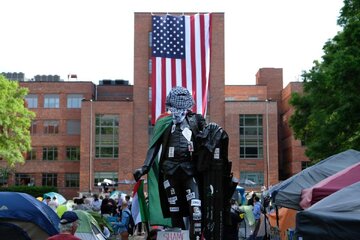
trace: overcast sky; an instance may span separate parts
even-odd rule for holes
[[[225,12],[225,84],[255,85],[255,75],[258,69],[264,67],[284,68],[284,85],[291,81],[298,81],[302,71],[311,69],[314,60],[320,60],[323,53],[322,48],[325,42],[333,37],[340,29],[336,23],[343,1],[339,0],[246,0],[237,1],[231,0],[134,0],[130,1],[112,0],[101,1],[89,0],[0,0],[0,72],[24,72],[27,78],[31,78],[38,74],[57,75],[66,80],[68,74],[77,74],[78,80],[97,82],[102,79],[124,79],[133,84],[134,12]]]

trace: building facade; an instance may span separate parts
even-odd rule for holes
[[[102,80],[97,86],[91,82],[63,81],[45,81],[37,80],[20,82],[21,86],[30,89],[26,98],[27,106],[37,114],[31,128],[33,150],[27,154],[25,164],[16,166],[16,172],[7,179],[8,185],[45,185],[56,186],[62,194],[68,197],[77,196],[79,192],[99,192],[98,182],[109,179],[119,183],[117,188],[130,193],[133,186],[132,171],[142,165],[145,157],[152,131],[151,120],[151,85],[149,67],[150,54],[149,35],[151,28],[151,13],[135,13],[134,40],[134,84],[130,85],[125,80]],[[301,83],[291,83],[283,89],[282,68],[261,68],[256,75],[256,85],[225,85],[224,38],[224,13],[212,13],[212,42],[207,121],[219,123],[229,134],[229,159],[232,163],[232,172],[247,189],[257,190],[264,186],[271,186],[280,180],[300,171],[307,159],[304,155],[304,148],[294,137],[287,123],[292,111],[288,103],[291,92],[301,91]],[[0,166],[4,166],[6,161],[0,161]]]

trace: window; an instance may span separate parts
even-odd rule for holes
[[[33,147],[31,151],[27,152],[26,156],[26,160],[36,160],[36,149],[34,148]]]
[[[80,131],[81,127],[80,124],[80,120],[68,120],[67,123],[67,134],[70,135],[80,135]]]
[[[44,97],[44,108],[59,108],[59,95],[57,94],[45,94]]]
[[[67,97],[67,108],[81,108],[81,104],[83,97],[83,95],[79,94],[68,94]]]
[[[42,176],[42,186],[52,186],[56,187],[57,185],[57,174],[55,173],[43,173]]]
[[[149,102],[152,102],[152,87],[149,87],[149,94],[148,92],[149,98]]]
[[[65,187],[79,187],[79,173],[66,173],[65,176]]]
[[[37,133],[37,127],[38,121],[33,120],[31,123],[30,132],[31,135],[33,135]]]
[[[263,159],[263,132],[262,115],[240,115],[240,158],[245,159],[243,158],[248,158]]]
[[[25,99],[28,108],[37,108],[38,106],[38,96],[35,94],[30,94],[26,96]]]
[[[148,74],[152,74],[152,59],[149,59],[148,62]],[[148,100],[151,101],[151,99]]]
[[[43,160],[57,160],[58,156],[58,154],[57,147],[43,147]]]
[[[116,172],[95,172],[94,177],[94,185],[97,186],[98,186],[97,183],[102,182],[103,182],[104,179],[108,179],[113,181],[117,183],[118,181],[118,173]]]
[[[116,115],[96,115],[96,119],[95,148],[95,158],[118,158],[118,151],[119,137],[118,133],[119,123],[119,117]]]
[[[80,159],[80,147],[66,147],[66,160],[75,161],[79,161]]]
[[[35,179],[33,174],[16,173],[15,176],[15,185],[17,186],[21,185],[30,186],[34,186],[34,179]]]
[[[301,164],[301,169],[303,170],[309,167],[310,166],[310,162],[308,161],[302,161]]]
[[[44,123],[44,134],[58,134],[59,132],[59,121],[55,120],[45,120]]]
[[[264,184],[264,176],[263,172],[255,172],[245,171],[241,171],[240,174],[240,184],[246,187],[252,187],[263,186]]]
[[[152,46],[152,33],[151,30],[148,34],[148,39],[150,49]]]

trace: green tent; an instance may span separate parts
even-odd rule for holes
[[[92,215],[99,225],[101,225],[101,224],[105,226],[109,229],[110,233],[114,233],[114,232],[111,225],[107,219],[108,218],[106,218],[99,213],[98,212],[90,211],[86,211]]]
[[[65,211],[71,211],[73,208],[74,204],[73,200],[68,200],[63,204],[59,205],[56,210],[57,215],[58,215],[60,219],[61,217]]]
[[[106,240],[106,238],[103,234],[97,222],[93,216],[89,213],[83,210],[74,210],[74,211],[77,215],[80,221],[79,220],[80,225],[74,235],[82,239],[93,240]]]

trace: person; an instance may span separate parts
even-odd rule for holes
[[[225,224],[224,227],[224,239],[229,240],[237,240],[239,239],[238,235],[239,227],[239,223],[243,220],[240,216],[241,212],[242,213],[239,209],[238,204],[237,206],[236,201],[233,197],[230,202],[231,206],[230,211],[230,224]]]
[[[170,90],[166,100],[166,108],[170,111],[171,115],[158,120],[155,127],[153,142],[147,153],[143,166],[135,170],[133,175],[137,182],[143,175],[148,173],[162,145],[162,149],[160,160],[160,167],[161,173],[159,176],[159,187],[163,185],[164,189],[159,189],[162,201],[161,205],[164,217],[171,217],[172,227],[177,228],[185,229],[185,225],[183,219],[184,216],[189,216],[190,224],[190,229],[189,234],[191,239],[201,238],[201,223],[202,219],[201,212],[201,203],[196,168],[196,152],[197,148],[195,140],[196,135],[205,128],[206,124],[204,117],[200,114],[195,114],[191,110],[194,105],[194,101],[189,91],[185,88],[178,86]],[[165,189],[165,196],[162,195]],[[181,202],[186,204],[180,204]]]
[[[84,203],[84,198],[75,198],[74,201],[75,205],[73,207],[74,210],[86,210],[84,211],[88,210],[87,206]]]
[[[56,210],[59,205],[58,201],[57,200],[56,196],[53,196],[52,201],[51,199],[48,203],[49,208],[50,206],[56,213]]]
[[[125,197],[125,201],[128,203],[129,209],[131,209],[131,205],[132,203],[130,195],[126,195]]]
[[[50,205],[49,204],[51,200],[51,197],[50,196],[46,196],[46,197],[43,201],[46,205]]]
[[[261,204],[260,200],[258,196],[256,196],[252,199],[254,199],[253,204],[254,202],[253,212],[255,220],[254,230],[252,235],[251,239],[256,239],[257,234],[259,230],[260,225],[261,209]]]
[[[79,219],[76,213],[72,211],[66,211],[61,217],[59,225],[60,233],[56,235],[49,237],[48,240],[82,240],[74,235],[79,225]]]
[[[125,201],[123,201],[122,203],[121,210],[122,208],[121,218],[120,215],[119,215],[112,217],[108,217],[108,220],[111,224],[112,225],[115,232],[115,233],[120,235],[122,240],[127,240],[129,236],[129,234],[127,228],[128,225],[130,220],[131,213],[128,207],[128,203]]]
[[[254,206],[254,198],[257,196],[256,193],[253,192],[248,194],[252,197],[248,200],[247,205],[251,206],[249,205]]]
[[[100,209],[101,213],[101,215],[106,216],[104,217],[111,216],[113,213],[113,208],[109,201],[109,198],[107,197],[105,197],[102,201]]]
[[[99,199],[98,194],[94,194],[93,196],[93,200],[91,204],[91,209],[96,212],[100,212],[100,209],[102,201],[103,200]]]

